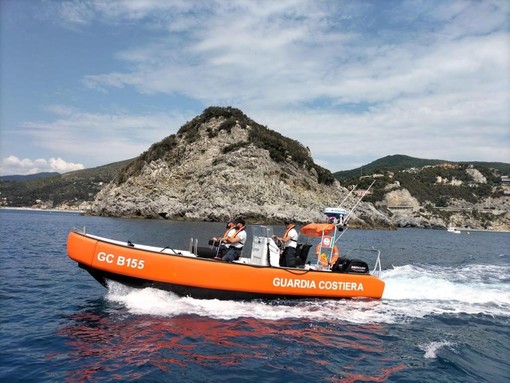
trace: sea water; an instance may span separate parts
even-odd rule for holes
[[[105,237],[165,247],[187,248],[191,237],[198,238],[199,245],[224,232],[224,224],[102,218],[70,213],[0,210],[0,262],[0,382],[11,382],[363,382],[509,382],[510,375],[510,234],[485,232],[453,234],[438,230],[402,229],[395,231],[347,230],[340,240],[340,252],[359,246],[373,246],[381,251],[385,291],[382,300],[225,301],[193,299],[150,288],[137,290],[113,282],[107,290],[66,256],[66,238],[69,231],[76,227]],[[284,227],[274,227],[275,233],[282,235]]]

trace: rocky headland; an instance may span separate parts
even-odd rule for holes
[[[286,219],[301,223],[325,219],[322,213],[325,207],[338,205],[348,193],[332,175],[329,171],[315,164],[308,150],[298,142],[284,137],[252,121],[238,110],[229,108],[207,109],[202,115],[180,128],[179,132],[154,145],[126,168],[118,177],[99,192],[89,210],[93,215],[215,221],[222,221],[240,216],[251,222],[281,222]],[[373,227],[389,227],[390,221],[371,204],[362,203],[352,222]]]

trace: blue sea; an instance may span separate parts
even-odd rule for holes
[[[439,230],[403,229],[396,231],[347,230],[341,239],[341,252],[361,245],[380,249],[386,290],[381,300],[308,300],[288,302],[196,300],[153,289],[137,290],[113,283],[106,289],[66,256],[66,238],[69,231],[76,227],[97,235],[164,247],[188,248],[190,237],[198,238],[199,245],[224,231],[224,223],[207,223],[120,219],[83,216],[75,213],[0,210],[0,266],[0,382],[351,382],[473,382],[508,383],[510,379],[510,233],[476,232],[454,234]],[[283,227],[274,226],[275,233],[283,234]]]

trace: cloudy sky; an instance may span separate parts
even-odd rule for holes
[[[93,167],[138,156],[152,144],[173,133],[209,106],[235,106],[259,123],[309,147],[316,162],[334,172],[355,168],[387,155],[404,154],[422,158],[510,162],[510,2],[503,0],[466,1],[432,0],[345,0],[315,1],[295,0],[223,1],[111,0],[67,1],[1,0],[0,71],[1,175],[70,170]]]

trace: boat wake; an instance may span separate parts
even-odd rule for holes
[[[442,303],[456,305],[456,310],[464,309],[469,313],[486,313],[482,311],[476,311],[483,307],[488,309],[495,308],[495,312],[486,312],[495,315],[499,314],[497,307],[508,309],[510,305],[510,267],[506,266],[486,265],[472,265],[456,268],[452,268],[436,266],[413,266],[409,265],[397,267],[384,271],[382,277],[386,283],[383,299],[400,301],[405,300],[421,301],[421,305],[425,302]]]
[[[115,282],[110,282],[106,300],[122,304],[130,313],[171,317],[182,315],[194,315],[226,320],[246,317],[264,320],[301,319],[320,321],[358,323],[401,323],[408,322],[431,315],[441,315],[478,314],[494,316],[507,316],[510,309],[510,266],[472,265],[458,268],[406,265],[383,271],[382,278],[387,284],[382,300],[353,299],[349,300],[252,301],[236,301],[202,300],[178,296],[172,293],[151,288],[141,289],[130,288]]]

